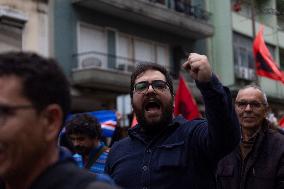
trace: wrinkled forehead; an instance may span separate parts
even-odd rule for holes
[[[148,70],[144,72],[143,72],[137,76],[134,83],[137,83],[143,81],[148,81],[150,82],[154,80],[161,80],[166,81],[165,75],[164,74],[157,70]]]
[[[246,100],[247,101],[254,101],[265,102],[264,96],[261,90],[258,89],[253,87],[248,87],[250,88],[247,88],[239,90],[238,95],[237,93],[236,101]]]

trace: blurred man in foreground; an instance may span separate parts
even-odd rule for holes
[[[70,96],[69,85],[66,78],[54,59],[47,59],[32,53],[18,52],[11,52],[9,53],[0,54],[0,189],[69,189],[86,188],[90,184],[97,180],[97,176],[81,169],[77,167],[69,152],[59,148],[57,145],[59,133],[64,119],[70,108]]]

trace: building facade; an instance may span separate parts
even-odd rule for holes
[[[284,4],[282,0],[270,0],[256,1],[252,10],[252,0],[219,0],[213,1],[203,0],[86,0],[0,0],[0,52],[11,50],[23,50],[34,51],[46,56],[53,56],[59,61],[72,84],[73,112],[91,111],[103,109],[117,109],[117,98],[129,93],[130,75],[137,63],[152,62],[166,66],[174,79],[174,83],[176,88],[180,72],[185,76],[194,96],[200,107],[201,113],[204,109],[200,95],[193,82],[180,68],[189,53],[194,52],[207,55],[214,70],[225,85],[229,86],[234,95],[244,85],[257,81],[267,94],[273,112],[278,118],[284,115],[284,91],[283,84],[266,78],[256,76],[254,68],[252,49],[253,36],[252,17],[255,21],[255,29],[257,33],[260,24],[264,25],[264,38],[270,51],[280,68],[284,70]],[[127,106],[127,114],[130,110],[129,99],[122,98],[119,106]]]
[[[0,0],[0,52],[8,51],[13,50],[20,50],[33,51],[45,56],[50,56],[49,33],[49,15],[48,13],[49,9],[48,0]]]
[[[258,30],[260,25],[264,25],[264,38],[267,46],[276,62],[280,68],[284,68],[283,62],[284,42],[284,13],[280,6],[284,3],[282,0],[269,0],[263,1],[241,0],[233,0],[229,1],[225,0],[218,0],[208,2],[209,11],[214,12],[212,18],[215,31],[214,35],[210,40],[209,51],[212,55],[213,65],[214,69],[219,75],[224,84],[228,86],[235,95],[237,90],[244,85],[257,82],[266,93],[273,112],[279,119],[284,113],[284,87],[282,83],[262,77],[257,77],[255,73],[255,65],[253,57],[253,51],[252,47],[253,41],[253,23],[255,23],[255,34]],[[251,6],[255,7],[253,10]]]
[[[176,84],[180,71],[180,67],[187,57],[189,52],[195,52],[207,54],[207,43],[206,38],[212,36],[214,29],[210,20],[211,14],[205,10],[205,3],[200,4],[201,1],[159,0],[58,0],[54,0],[51,5],[53,12],[52,24],[53,32],[53,51],[54,55],[62,64],[72,84],[73,107],[73,111],[91,111],[103,109],[116,109],[116,100],[119,95],[129,94],[130,75],[136,65],[140,63],[151,62],[163,65],[171,72]],[[198,92],[193,88],[194,93],[198,96]]]

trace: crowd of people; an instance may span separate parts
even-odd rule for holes
[[[173,117],[174,101],[174,91],[173,82],[169,73],[165,68],[157,64],[139,64],[131,75],[130,90],[131,103],[137,119],[137,124],[128,130],[128,136],[116,142],[109,148],[102,140],[102,131],[98,119],[85,113],[76,114],[66,119],[71,104],[70,87],[67,79],[56,61],[30,52],[9,52],[0,54],[0,189],[76,189],[108,189],[115,188],[138,189],[178,188],[197,189],[252,189],[259,188],[263,189],[284,188],[284,140],[283,131],[268,121],[269,106],[266,95],[258,85],[249,85],[240,89],[234,101],[229,89],[222,84],[213,72],[206,56],[195,53],[190,54],[186,62],[182,66],[194,80],[203,97],[206,119],[196,119],[189,121],[180,116]],[[65,137],[72,147],[68,148],[59,145],[59,137],[63,127],[65,131]]]

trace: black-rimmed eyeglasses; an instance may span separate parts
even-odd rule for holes
[[[145,81],[139,82],[134,85],[134,92],[140,93],[144,93],[148,91],[150,85],[151,85],[155,92],[163,92],[168,89],[168,85],[166,81],[160,80],[153,80],[151,83],[147,81]]]
[[[263,105],[267,105],[266,104],[261,102],[255,101],[236,101],[235,104],[237,108],[241,109],[245,109],[248,105],[253,109],[260,109]]]

